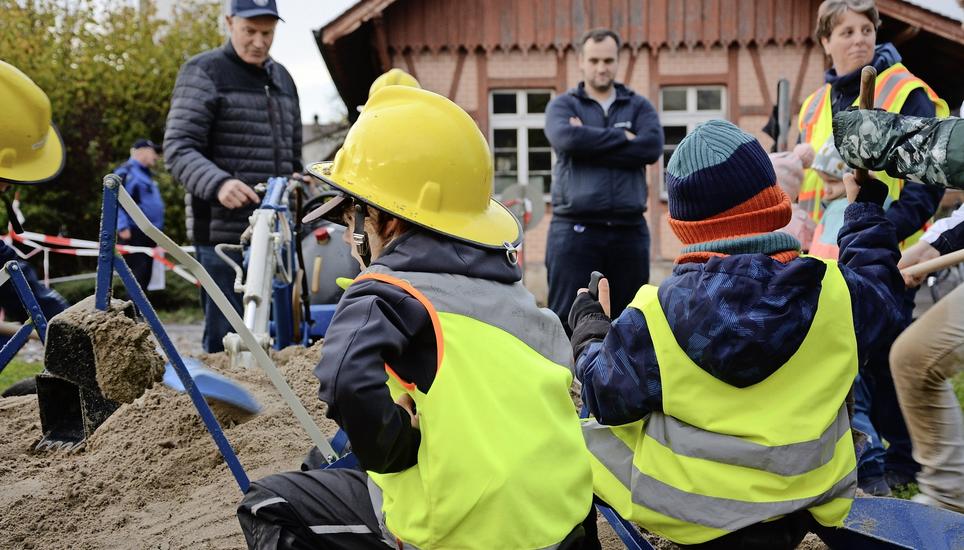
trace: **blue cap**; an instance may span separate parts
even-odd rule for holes
[[[269,15],[283,21],[279,14],[277,9],[276,0],[231,0],[231,15],[246,18],[251,18],[260,16]]]
[[[154,142],[148,139],[144,138],[140,138],[135,141],[132,146],[132,149],[137,149],[147,147],[153,148],[155,152],[160,153],[162,148]]]

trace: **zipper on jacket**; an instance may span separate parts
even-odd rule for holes
[[[278,177],[284,175],[281,174],[280,161],[280,154],[278,140],[275,129],[275,115],[272,103],[269,84],[265,84],[264,88],[267,100],[268,113],[269,119],[269,125],[271,129],[273,153],[274,155],[274,176]]]

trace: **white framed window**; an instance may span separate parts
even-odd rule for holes
[[[490,143],[493,151],[495,172],[494,193],[499,196],[504,189],[517,183],[541,186],[544,193],[549,193],[554,155],[544,132],[546,107],[554,94],[551,90],[528,89],[524,90],[493,90],[489,96]]]
[[[665,170],[671,156],[682,139],[700,123],[713,119],[726,119],[726,90],[724,86],[673,86],[661,88],[659,102],[659,116],[664,132],[664,148],[660,166],[660,198],[665,201],[667,197],[665,181]]]

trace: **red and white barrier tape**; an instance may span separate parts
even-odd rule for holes
[[[3,238],[8,241],[14,241],[35,249],[32,253],[19,254],[26,259],[41,251],[44,253],[44,280],[48,282],[48,253],[52,252],[60,254],[87,257],[99,255],[99,243],[94,241],[54,236],[25,231],[19,234],[10,231]],[[191,273],[179,266],[174,264],[165,257],[161,248],[157,248],[117,244],[116,249],[121,254],[140,253],[147,254],[186,280],[195,285],[199,285],[198,281]],[[194,252],[194,246],[185,246],[183,250],[190,253]],[[44,246],[40,243],[48,244],[66,248],[55,248]]]

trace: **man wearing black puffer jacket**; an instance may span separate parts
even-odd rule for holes
[[[231,38],[224,46],[195,56],[182,66],[174,88],[164,141],[165,158],[170,171],[185,188],[186,213],[188,234],[196,246],[198,259],[240,313],[242,300],[233,290],[234,271],[214,253],[214,245],[221,243],[238,244],[252,211],[261,200],[251,187],[273,176],[288,175],[301,170],[302,125],[297,91],[293,79],[284,67],[270,58],[269,52],[279,17],[275,1],[231,0],[231,14],[225,17]],[[205,313],[204,350],[212,354],[223,350],[222,338],[231,329],[223,315],[202,289],[202,304]]]

